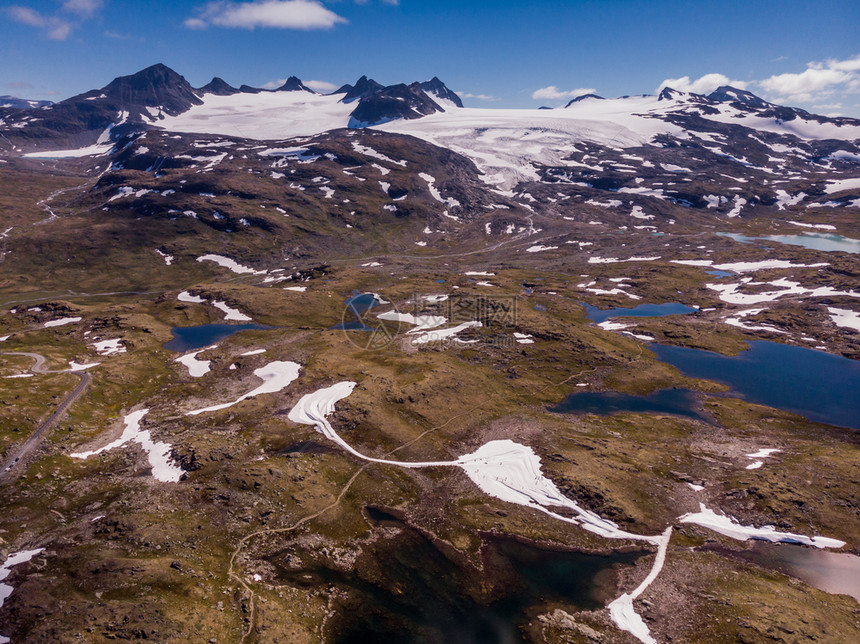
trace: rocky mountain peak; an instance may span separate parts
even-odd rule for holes
[[[150,106],[160,106],[164,112],[172,115],[184,112],[192,105],[198,105],[202,102],[186,79],[168,67],[159,63],[131,75],[118,77],[102,89],[101,93],[114,102],[125,107]]]
[[[214,77],[210,82],[197,90],[198,93],[203,94],[212,94],[222,96],[232,95],[240,92],[238,90],[219,77]]]
[[[348,103],[357,100],[381,90],[384,86],[366,76],[362,76],[347,92],[341,102]]]
[[[574,98],[567,103],[565,107],[569,107],[574,104],[580,102],[584,100],[589,99],[605,100],[603,97],[596,94],[590,93],[588,94],[581,95]]]
[[[421,90],[428,94],[444,101],[448,101],[459,107],[463,107],[462,101],[458,95],[447,87],[438,77],[434,76],[431,80],[420,83]]]
[[[291,76],[285,81],[286,82],[275,90],[278,91],[303,91],[312,92],[314,91],[304,85],[300,79],[295,76]]]
[[[386,122],[397,119],[414,119],[444,110],[423,91],[420,83],[415,82],[410,85],[400,84],[385,87],[360,99],[358,106],[352,111],[349,127],[362,127]]]
[[[772,106],[772,104],[759,97],[751,92],[726,85],[718,87],[716,90],[707,95],[708,100],[719,102],[736,102],[756,108],[763,108]]]
[[[664,87],[661,91],[658,96],[658,101],[669,100],[675,100],[681,97],[683,93],[679,91],[669,87]]]

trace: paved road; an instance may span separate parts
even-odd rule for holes
[[[72,403],[76,401],[91,383],[92,377],[88,372],[50,371],[45,368],[46,358],[40,354],[21,352],[7,352],[0,355],[21,356],[30,357],[35,361],[31,371],[38,374],[53,373],[72,373],[80,377],[81,381],[69,395],[46,420],[42,422],[28,438],[10,454],[0,467],[0,484],[7,482],[16,465],[24,461],[29,454],[41,441],[45,434],[59,419],[66,411]]]

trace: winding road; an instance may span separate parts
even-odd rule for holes
[[[81,381],[49,417],[39,424],[33,433],[20,445],[12,452],[0,466],[0,485],[6,483],[15,467],[24,460],[41,441],[45,434],[59,419],[66,411],[83,393],[92,381],[91,375],[87,371],[75,372],[65,370],[51,371],[46,369],[46,358],[40,354],[24,352],[4,352],[0,355],[19,356],[26,356],[35,360],[30,372],[36,374],[59,373],[71,373],[80,377]]]

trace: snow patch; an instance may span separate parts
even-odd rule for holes
[[[83,319],[80,317],[67,317],[54,320],[43,323],[45,328],[50,328],[62,326],[69,324],[80,322]]]
[[[298,377],[301,365],[291,361],[276,361],[254,370],[254,375],[263,380],[263,384],[243,395],[234,401],[186,412],[185,416],[193,416],[208,412],[221,410],[232,406],[247,399],[263,394],[279,392],[288,386]]]
[[[195,357],[201,353],[215,348],[218,345],[213,345],[208,347],[192,352],[175,359],[175,361],[186,366],[191,377],[201,377],[210,371],[211,360],[199,360]]]
[[[268,271],[265,270],[259,271],[240,264],[230,258],[214,254],[209,254],[198,257],[196,260],[197,262],[210,261],[215,263],[222,267],[226,268],[237,274],[242,274],[265,275]]]
[[[169,454],[172,446],[163,442],[153,442],[149,430],[141,430],[140,423],[149,411],[147,408],[127,414],[124,419],[125,427],[120,438],[98,449],[91,451],[72,453],[71,457],[85,460],[90,457],[115,448],[121,447],[130,442],[137,442],[145,452],[152,470],[153,477],[160,481],[167,482],[178,482],[185,472],[171,461]]]

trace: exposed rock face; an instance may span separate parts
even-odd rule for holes
[[[346,95],[340,100],[344,103],[349,103],[360,99],[382,90],[384,86],[371,79],[366,76],[362,76],[354,85],[346,85],[339,89],[336,93],[340,93],[346,89]]]
[[[458,107],[463,107],[462,101],[458,95],[447,87],[438,77],[434,76],[431,80],[420,83],[420,87],[425,93],[443,100],[451,102]]]
[[[400,84],[387,87],[360,100],[358,105],[351,115],[349,127],[360,127],[378,124],[397,119],[414,119],[444,110],[426,94],[417,82],[410,85]]]
[[[171,116],[180,114],[203,102],[185,78],[162,64],[156,64],[134,74],[117,78],[101,89],[92,90],[41,109],[35,119],[28,109],[7,120],[7,125],[14,126],[24,122],[26,127],[15,127],[14,135],[25,145],[61,145],[76,147],[93,143],[108,130],[115,136],[133,129],[146,129],[149,124],[156,122],[166,114]]]
[[[285,83],[276,89],[276,91],[303,91],[312,92],[314,91],[304,85],[300,79],[294,76],[290,76],[285,82]]]
[[[219,77],[215,77],[208,84],[196,90],[198,94],[210,94],[222,96],[232,95],[238,93],[241,91],[231,86]]]
[[[569,101],[565,107],[569,107],[574,104],[582,101],[588,99],[592,99],[605,100],[603,97],[596,94],[590,93],[578,96]]]

